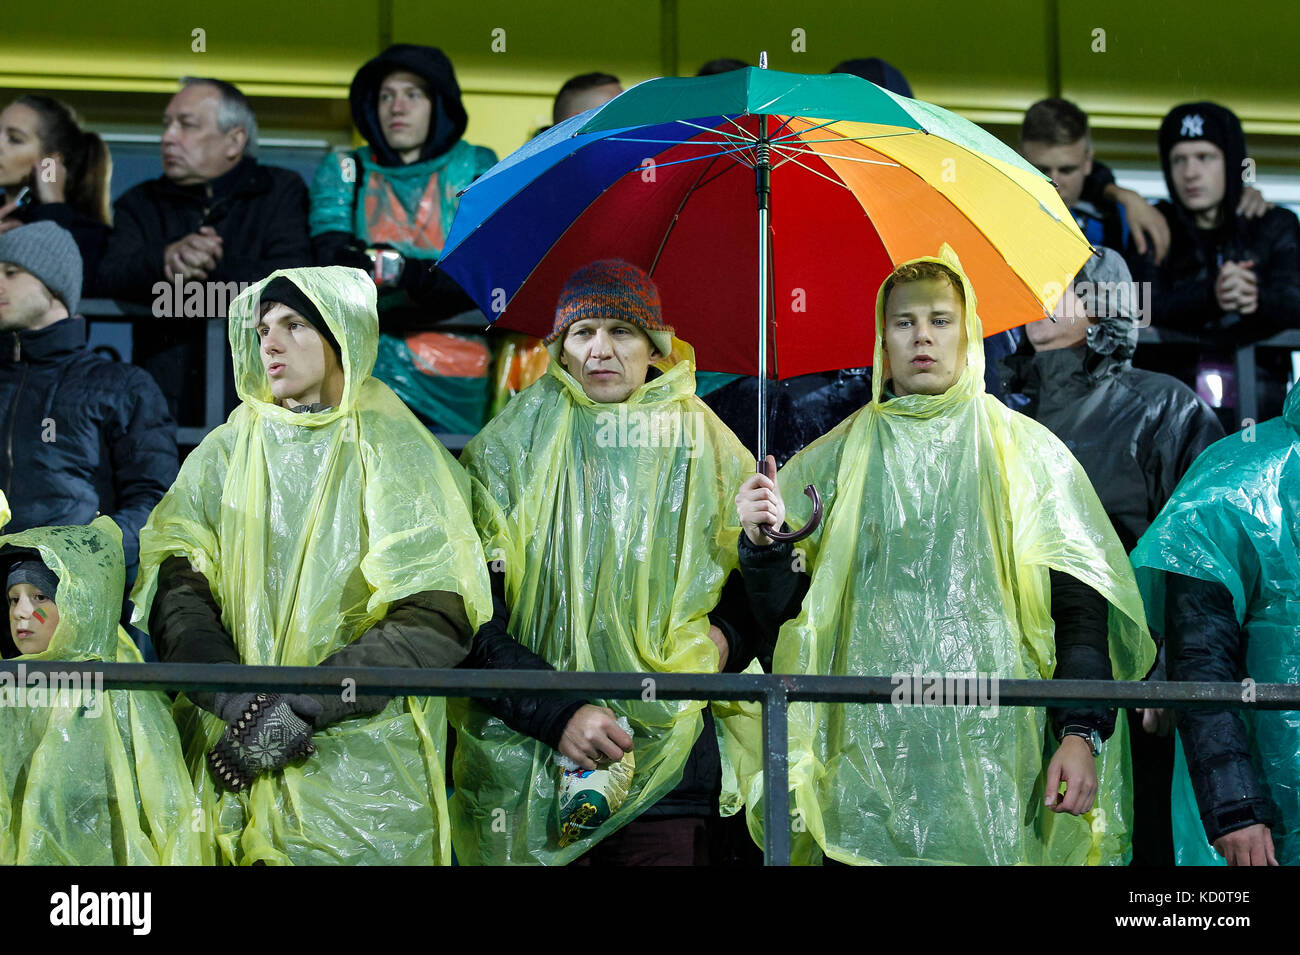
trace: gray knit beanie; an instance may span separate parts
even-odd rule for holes
[[[12,230],[0,236],[0,263],[9,263],[20,267],[39,279],[56,298],[63,302],[70,317],[77,313],[82,288],[83,268],[79,249],[70,233],[53,222],[39,221]]]

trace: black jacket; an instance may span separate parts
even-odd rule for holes
[[[162,177],[142,183],[125,192],[115,203],[115,224],[98,271],[98,284],[104,295],[146,303],[153,301],[155,283],[173,280],[163,272],[163,254],[167,245],[210,224],[223,240],[223,254],[208,282],[255,282],[277,269],[312,265],[312,257],[307,225],[308,193],[301,176],[289,170],[259,164],[256,159],[245,157],[234,169],[204,185],[182,186]]]
[[[704,817],[715,815],[721,790],[721,766],[714,722],[709,706],[704,706],[702,730],[688,756],[680,783],[641,815],[645,818],[693,816]],[[475,635],[472,649],[461,665],[470,669],[554,669],[544,658],[519,643],[506,631],[511,613],[505,598],[503,574],[491,573],[494,615]],[[556,750],[569,719],[588,701],[578,698],[520,696],[485,699],[488,710],[510,727]],[[754,639],[756,628],[740,576],[733,573],[724,586],[718,607],[709,615],[711,623],[719,627],[728,641],[728,660],[725,672],[741,672],[754,657],[757,645]]]
[[[1126,551],[1131,551],[1161,509],[1195,457],[1225,433],[1216,415],[1192,390],[1170,376],[1133,368],[1130,361],[1100,355],[1083,345],[1034,353],[1026,342],[1025,349],[1000,361],[1005,391],[1024,395],[1028,402],[1020,411],[1044,425],[1066,445],[1086,471]]]
[[[1271,826],[1275,818],[1273,803],[1251,758],[1252,745],[1240,714],[1234,711],[1190,708],[1178,712],[1178,728],[1204,828],[1210,843],[1232,831],[1259,823]],[[1178,681],[1239,682],[1245,675],[1247,637],[1238,624],[1231,593],[1221,584],[1170,573],[1166,575],[1166,609],[1169,679]]]
[[[1153,325],[1200,336],[1208,346],[1226,350],[1257,342],[1284,329],[1300,327],[1300,221],[1293,212],[1277,206],[1255,220],[1234,215],[1225,226],[1212,230],[1197,229],[1190,215],[1173,203],[1164,200],[1156,205],[1170,226],[1172,243],[1163,264],[1156,266],[1147,258],[1135,261],[1134,280],[1152,282]],[[1222,312],[1213,291],[1222,261],[1253,261],[1258,283],[1258,308],[1252,315]]]
[[[871,400],[871,371],[868,367],[804,375],[780,380],[764,379],[767,397],[768,418],[767,451],[774,456],[779,467],[805,446],[826,433]],[[743,376],[705,395],[702,399],[735,434],[746,447],[757,451],[757,406],[759,379],[753,376]]]
[[[74,316],[36,331],[10,332],[0,336],[0,428],[6,448],[3,488],[14,516],[7,532],[41,526],[87,524],[99,513],[109,514],[121,528],[128,580],[133,578],[138,557],[138,531],[174,480],[178,470],[176,430],[157,385],[145,370],[105,359],[87,348],[85,319]]]

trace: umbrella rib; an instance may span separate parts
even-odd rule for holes
[[[652,139],[644,138],[607,136],[604,142],[630,142],[663,145],[676,145],[685,146],[690,145],[735,146],[736,139],[718,141],[684,140]]]
[[[736,154],[744,151],[749,147],[738,147],[704,155],[665,162],[655,163],[656,167],[661,168],[671,165],[681,164],[708,159],[727,157],[731,158],[745,168],[753,168],[749,164],[740,159]]]
[[[754,137],[728,117],[724,117],[729,122],[736,126],[744,135],[740,135],[730,134],[723,130],[715,127],[707,127],[685,120],[678,119],[674,121],[689,128],[697,129],[730,138],[731,142],[742,141],[750,142],[754,141]]]
[[[791,140],[800,138],[804,134],[819,129],[828,127],[839,120],[833,120],[812,126],[805,130],[799,131],[793,131],[787,136],[781,138]],[[793,117],[788,117],[786,121],[781,125],[783,127],[788,126]],[[773,140],[774,143],[780,140]],[[781,127],[778,127],[778,132]]]
[[[833,158],[853,162],[868,164],[887,166],[898,168],[901,164],[896,161],[884,160],[870,160],[865,158],[839,155],[812,150],[800,150],[790,150],[790,153],[799,153],[818,156],[825,158]]]
[[[793,141],[798,141],[804,143],[849,142],[865,142],[877,139],[890,138],[901,136],[916,135],[916,131],[906,131],[895,133],[885,133],[868,136],[860,136],[856,137],[840,136],[831,137],[823,139],[811,140],[790,138]]]
[[[735,135],[734,138],[741,139],[752,144],[757,142],[757,136],[747,130],[728,115],[723,115],[723,119],[733,126],[739,131],[740,135]],[[724,136],[729,134],[722,133]]]
[[[648,270],[649,275],[653,275],[669,237],[689,197],[700,187],[702,181],[712,167],[712,161],[709,166],[702,169],[695,182],[683,195],[664,233]],[[714,162],[719,157],[713,157]]]
[[[798,166],[813,174],[825,179],[833,184],[843,188],[851,192],[851,188],[845,183],[810,167],[792,156],[790,156],[780,162],[774,165],[773,170],[779,168],[788,162],[792,162]]]

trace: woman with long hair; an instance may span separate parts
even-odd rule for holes
[[[93,279],[103,245],[110,229],[109,188],[112,164],[109,149],[97,133],[84,131],[72,109],[58,100],[42,95],[24,95],[11,102],[0,114],[0,192],[4,192],[0,210],[0,234],[24,224],[42,220],[54,221],[72,233],[83,256],[83,274],[89,282]]]

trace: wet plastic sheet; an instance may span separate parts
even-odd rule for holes
[[[1063,571],[1094,588],[1109,601],[1110,649],[1115,679],[1139,679],[1148,671],[1155,652],[1126,556],[1085,473],[1060,442],[1044,428],[985,395],[983,345],[974,292],[965,278],[967,367],[953,387],[940,396],[911,395],[879,403],[888,368],[877,336],[873,402],[792,459],[778,476],[792,527],[803,526],[811,507],[801,488],[816,483],[826,505],[823,525],[799,546],[813,580],[799,617],[783,626],[774,658],[774,673],[983,676],[991,700],[991,673],[1000,678],[1051,678],[1056,665],[1048,569]],[[1123,864],[1130,853],[1131,798],[1127,741],[1121,719],[1098,764],[1100,790],[1093,810],[1081,817],[1053,813],[1043,806],[1045,773],[1053,748],[1043,708],[796,704],[790,706],[790,776],[794,861],[810,863],[825,855],[846,863]],[[749,823],[758,838],[761,820],[750,796]],[[939,260],[961,273],[958,259],[946,247]],[[877,300],[877,329],[884,329],[882,299]]]
[[[254,328],[262,282],[246,291],[231,307],[230,336],[241,406],[188,457],[175,483],[142,530],[140,575],[133,595],[136,625],[147,626],[159,566],[170,554],[184,555],[206,576],[245,664],[313,665],[354,640],[385,616],[390,603],[426,590],[461,593],[474,628],[490,615],[491,600],[482,551],[469,514],[468,479],[461,468],[385,385],[370,376],[378,337],[374,285],[358,269],[334,268],[277,271],[265,281],[286,274],[315,302],[341,345],[346,382],[339,406],[320,413],[294,413],[273,403]],[[313,735],[317,753],[306,761],[261,777],[245,793],[218,795],[202,758],[225,727],[221,720],[179,699],[176,714],[218,861],[241,863],[448,863],[450,851],[444,783],[445,703],[437,698],[398,698],[374,717],[347,719]]]

